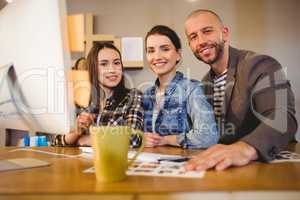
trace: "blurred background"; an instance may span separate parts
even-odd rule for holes
[[[270,55],[279,61],[285,69],[288,77],[291,81],[296,98],[297,116],[299,120],[300,112],[300,78],[298,78],[300,70],[300,20],[300,0],[201,0],[68,0],[66,5],[68,15],[83,13],[92,13],[94,16],[94,33],[101,34],[112,34],[121,37],[144,37],[153,25],[161,24],[169,26],[175,30],[181,38],[183,46],[183,61],[178,69],[194,79],[201,79],[210,67],[199,62],[195,59],[188,46],[184,31],[184,20],[191,11],[201,8],[206,9],[211,9],[220,15],[224,22],[230,29],[230,41],[232,46],[242,49],[246,49]],[[130,77],[132,86],[143,89],[148,83],[152,83],[155,78],[144,61],[145,65],[143,69],[131,70],[125,70]],[[72,54],[71,57],[74,63],[82,54]],[[300,135],[298,130],[298,140],[300,140]]]

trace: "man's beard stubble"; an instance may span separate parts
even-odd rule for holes
[[[223,41],[218,43],[216,42],[212,44],[215,49],[215,57],[211,60],[206,61],[198,54],[196,53],[198,52],[194,52],[195,57],[199,60],[209,65],[211,65],[218,61],[223,55],[224,51],[224,43]]]

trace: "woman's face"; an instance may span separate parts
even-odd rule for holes
[[[110,89],[118,85],[120,82],[122,78],[122,66],[121,59],[118,53],[118,52],[113,49],[107,48],[103,48],[105,49],[100,50],[98,54],[98,71],[99,81],[101,85],[105,87]]]
[[[180,60],[181,59],[181,55],[179,51],[177,51],[175,47],[171,41],[168,37],[163,35],[155,34],[156,35],[151,35],[147,38],[146,43],[146,57],[152,71],[158,76],[162,76],[172,72],[177,69],[176,68],[176,62]]]

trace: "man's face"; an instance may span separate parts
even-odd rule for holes
[[[201,13],[197,15],[190,18],[186,21],[185,26],[186,33],[189,43],[189,45],[195,56],[200,60],[210,65],[218,61],[222,58],[224,50],[224,45],[227,41],[228,37],[228,28],[222,26],[221,22],[211,13]]]

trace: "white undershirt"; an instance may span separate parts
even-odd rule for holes
[[[157,90],[155,98],[155,103],[153,108],[152,123],[152,132],[156,132],[155,129],[155,124],[160,110],[163,106],[165,98],[164,93],[165,92],[158,92]]]

